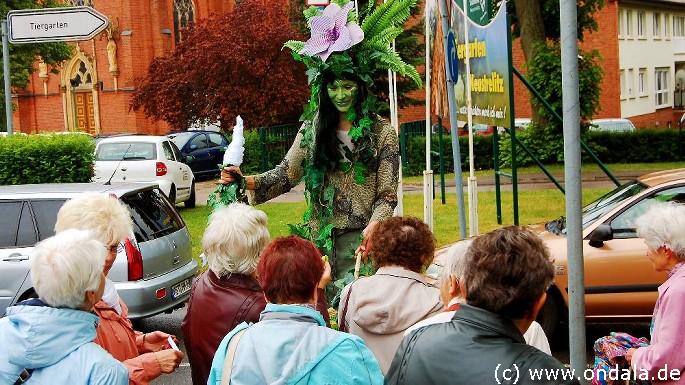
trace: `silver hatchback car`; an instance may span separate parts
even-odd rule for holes
[[[116,285],[118,293],[129,308],[129,317],[133,319],[141,318],[182,307],[189,296],[192,281],[198,269],[198,263],[192,258],[190,237],[184,221],[156,185],[131,183],[106,185],[91,183],[87,184],[55,184],[0,186],[0,216],[2,223],[0,227],[0,316],[4,315],[7,307],[15,303],[34,296],[30,275],[30,265],[31,251],[36,243],[54,234],[54,226],[59,209],[65,201],[84,193],[98,193],[111,195],[119,199],[130,211],[134,226],[131,237],[120,244],[116,259],[109,275]]]

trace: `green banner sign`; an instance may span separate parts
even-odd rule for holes
[[[453,4],[455,4],[462,10],[464,10],[464,3],[467,3],[468,11],[469,18],[474,22],[480,25],[485,25],[489,23],[490,19],[490,2],[494,0],[453,0]]]

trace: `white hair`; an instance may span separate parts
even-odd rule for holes
[[[461,281],[466,265],[466,254],[473,240],[468,239],[457,243],[448,250],[445,265],[440,275],[439,280],[441,284],[447,281],[450,276],[454,276]]]
[[[92,233],[88,231],[70,229],[59,233],[37,244],[31,257],[31,273],[34,290],[43,301],[51,306],[77,309],[84,303],[86,291],[97,291],[101,282],[106,253],[104,245],[93,237]]]
[[[643,238],[649,248],[656,249],[662,246],[666,246],[675,253],[679,261],[685,260],[685,205],[673,203],[657,203],[652,206],[641,216],[635,222],[636,230],[639,237]]]
[[[270,239],[267,224],[267,217],[265,213],[245,204],[235,203],[213,212],[202,239],[203,252],[207,259],[210,270],[220,277],[233,273],[248,275],[254,273],[259,259],[259,255]]]
[[[54,231],[58,233],[67,229],[78,229],[91,231],[94,237],[105,245],[110,246],[117,244],[130,236],[132,231],[132,221],[128,209],[117,199],[108,195],[93,193],[87,193],[66,201],[58,213]]]

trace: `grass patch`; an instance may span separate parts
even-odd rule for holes
[[[521,224],[531,224],[553,219],[565,213],[565,199],[561,193],[553,189],[543,190],[523,191],[519,192],[519,211]],[[447,203],[443,206],[438,199],[434,201],[434,232],[439,246],[444,246],[459,239],[459,229],[456,204],[456,194],[447,194]],[[306,207],[303,201],[293,203],[267,203],[257,206],[266,213],[269,219],[268,226],[272,237],[288,235],[287,223],[298,223]],[[198,257],[201,252],[201,240],[210,210],[208,206],[200,206],[193,209],[186,209],[178,208],[188,227],[191,237],[193,256]],[[489,231],[499,227],[496,220],[495,192],[479,192],[478,200],[479,229],[481,233]],[[423,218],[423,194],[404,194],[404,215]],[[504,192],[502,204],[503,225],[513,224],[513,210],[511,193]],[[607,192],[609,188],[593,188],[583,190],[583,202],[588,203]]]
[[[661,162],[659,163],[630,163],[608,164],[607,166],[612,173],[638,170],[645,173],[685,167],[685,162]],[[544,176],[542,170],[536,166],[516,168],[519,176],[528,175],[539,175]],[[547,169],[555,176],[563,177],[564,173],[564,164],[555,164],[553,165],[546,165]],[[594,163],[582,164],[582,173],[603,173],[598,165]],[[423,184],[423,175],[417,176],[404,176],[402,179],[405,184]],[[494,176],[494,170],[479,170],[475,172],[477,177]],[[447,181],[454,181],[454,172],[446,172],[445,177]],[[439,184],[439,171],[435,169],[435,181]],[[469,172],[463,172],[464,182],[468,178]],[[511,169],[501,169],[507,173],[511,173]]]

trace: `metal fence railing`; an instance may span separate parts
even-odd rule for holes
[[[261,172],[268,171],[277,165],[283,158],[291,146],[296,136],[299,129],[299,123],[266,127],[262,127],[258,128],[259,138],[259,147],[261,151],[259,168]]]

